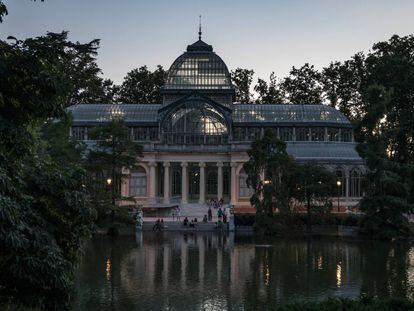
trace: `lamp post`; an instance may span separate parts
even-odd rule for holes
[[[341,184],[342,184],[340,180],[337,180],[336,185],[337,183],[337,197],[338,201],[337,210],[338,214],[340,211],[340,194]]]
[[[115,210],[114,212],[115,205],[115,200],[114,189],[113,182],[112,178],[108,177],[106,181],[107,184],[111,191],[111,218],[112,222],[114,219]]]

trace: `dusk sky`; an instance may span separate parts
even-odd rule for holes
[[[414,1],[395,0],[391,1],[370,0],[334,1],[330,0],[264,1],[191,0],[185,1],[174,0],[162,1],[124,0],[120,1],[106,0],[45,0],[45,2],[24,0],[5,0],[9,12],[0,28],[0,35],[3,40],[10,35],[21,38],[43,35],[48,31],[59,32],[63,30],[70,31],[70,40],[84,42],[97,38],[101,39],[101,46],[99,50],[98,63],[106,77],[120,84],[127,71],[146,64],[153,70],[158,63],[168,69],[174,59],[184,51],[187,45],[197,40],[198,14],[202,14],[203,40],[213,46],[216,53],[222,57],[231,70],[238,67],[254,69],[258,76],[268,78],[271,71],[275,71],[278,77],[284,77],[292,66],[300,66],[308,62],[320,68],[335,60],[345,60],[358,51],[368,51],[373,43],[387,39],[394,34],[403,35],[411,34],[414,30]]]

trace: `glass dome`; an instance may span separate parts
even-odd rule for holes
[[[228,130],[225,119],[221,113],[212,106],[206,103],[194,102],[186,102],[186,103],[173,111],[164,119],[162,126],[162,134],[164,143],[171,144],[220,144],[227,143],[228,135]]]
[[[232,90],[231,77],[227,67],[223,60],[217,55],[213,51],[212,47],[201,40],[198,41],[187,47],[187,52],[178,57],[170,67],[164,89],[169,90],[177,89],[186,90],[204,89],[225,90]]]

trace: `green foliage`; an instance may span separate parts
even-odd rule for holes
[[[248,103],[252,100],[252,95],[250,91],[251,85],[252,84],[254,71],[252,70],[237,68],[237,69],[231,72],[231,76],[234,87],[235,85],[236,101],[244,103]]]
[[[0,1],[0,23],[4,22],[3,21],[4,16],[8,15],[7,7],[6,6],[3,2],[4,1]]]
[[[326,169],[314,163],[307,163],[305,164],[297,164],[295,168],[294,177],[295,181],[293,191],[293,199],[302,206],[306,206],[308,217],[308,223],[310,226],[310,221],[311,213],[321,214],[322,213],[329,213],[332,207],[332,198],[335,193],[335,183],[336,179],[334,174]]]
[[[128,72],[120,88],[120,101],[126,103],[149,104],[158,104],[162,102],[161,88],[164,84],[164,81],[166,77],[166,73],[162,66],[158,65],[156,70],[152,72],[145,66],[135,69]]]
[[[50,33],[46,36],[22,41],[16,40],[12,45],[0,40],[0,226],[0,303],[13,303],[53,310],[69,310],[74,270],[83,239],[90,236],[95,211],[90,207],[87,191],[84,186],[87,176],[85,170],[76,161],[80,156],[60,128],[60,124],[47,123],[53,118],[65,117],[64,108],[72,97],[74,88],[67,76],[73,69],[72,65],[89,53],[94,53],[95,43],[81,45],[67,41],[67,33],[55,34]],[[40,128],[44,125],[57,132],[44,134]],[[65,154],[70,150],[74,151],[71,156]],[[58,151],[54,148],[65,148]]]
[[[369,169],[366,195],[361,202],[361,208],[367,216],[361,227],[361,232],[368,235],[386,239],[405,238],[411,234],[407,220],[404,214],[412,214],[414,205],[413,195],[414,135],[414,127],[412,122],[414,114],[414,101],[411,95],[414,91],[414,35],[404,37],[394,36],[388,41],[375,44],[372,51],[367,56],[365,60],[366,73],[365,84],[362,95],[364,113],[356,125],[359,152],[366,162]]]
[[[294,162],[292,157],[287,154],[286,147],[286,143],[278,139],[272,130],[266,130],[262,138],[252,142],[251,148],[247,152],[250,160],[244,164],[244,169],[248,175],[247,184],[255,191],[250,200],[256,211],[259,222],[262,217],[271,217],[277,208],[281,213],[289,211],[289,202],[291,198],[292,173],[294,166]]]
[[[109,186],[111,193],[111,202],[112,214],[114,217],[115,205],[115,200],[121,198],[121,189],[122,179],[128,176],[125,170],[137,168],[138,158],[142,156],[142,146],[132,141],[129,136],[127,124],[120,118],[114,118],[110,121],[98,126],[91,131],[91,135],[96,139],[96,144],[93,149],[89,152],[87,162],[88,169],[91,174],[89,185],[93,194],[93,200],[98,207],[99,217],[104,216],[107,203],[108,186],[106,183],[108,177],[112,180]]]
[[[278,82],[274,72],[272,72],[269,79],[269,84],[264,80],[259,78],[257,83],[254,88],[254,91],[258,94],[258,98],[256,99],[256,103],[263,104],[281,104],[285,102],[285,95],[283,90]]]
[[[60,165],[65,165],[69,164],[76,165],[82,163],[86,147],[83,143],[74,139],[68,135],[72,121],[70,116],[65,116],[60,119],[47,120],[41,127],[41,136],[43,139],[45,144],[43,153],[51,157],[54,162]]]
[[[290,72],[288,77],[285,78],[282,83],[282,89],[286,94],[288,103],[299,104],[320,104],[323,102],[322,93],[322,86],[320,82],[321,78],[321,74],[316,70],[315,70],[313,65],[306,64],[300,68],[293,67]]]
[[[257,140],[252,143],[251,149],[248,149],[249,161],[245,163],[244,168],[248,175],[247,182],[254,192],[250,200],[251,204],[256,208],[256,225],[268,232],[274,231],[271,227],[275,225],[279,226],[279,223],[274,221],[274,211],[278,211],[282,214],[290,214],[294,209],[295,205],[306,206],[309,226],[311,213],[316,214],[322,214],[330,211],[332,204],[331,199],[335,192],[335,175],[324,168],[313,163],[300,164],[296,163],[286,150],[286,143],[278,139],[274,132],[269,129],[265,131],[263,138]]]
[[[235,225],[238,226],[253,226],[255,222],[255,218],[256,218],[255,214],[235,214]]]
[[[327,67],[323,68],[321,79],[325,98],[331,106],[337,108],[348,117],[351,121],[359,119],[363,113],[362,93],[366,74],[365,61],[365,56],[361,53],[357,53],[349,60],[342,62],[333,62]]]

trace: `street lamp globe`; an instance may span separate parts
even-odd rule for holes
[[[341,185],[341,181],[339,179],[336,183],[339,188]]]
[[[107,180],[106,181],[108,186],[112,184],[112,179],[111,178],[107,178]]]

